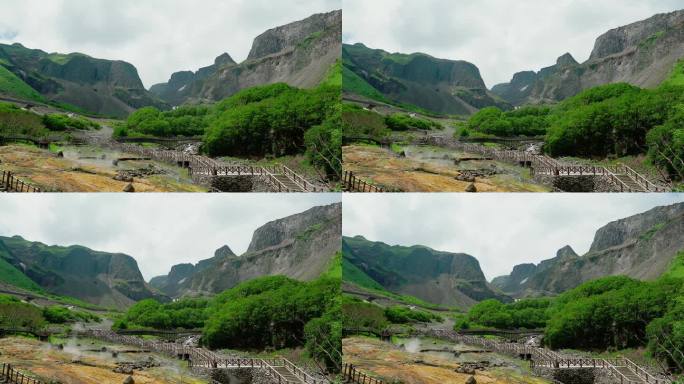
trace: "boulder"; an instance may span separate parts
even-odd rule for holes
[[[473,193],[478,191],[474,183],[471,183],[466,187],[465,192]]]
[[[132,376],[128,376],[123,382],[123,384],[135,384],[135,381]]]
[[[470,376],[466,381],[465,384],[476,384],[477,382],[474,376]]]
[[[56,157],[61,158],[65,157],[64,156],[64,155],[63,151],[59,151],[56,155]]]
[[[135,192],[135,189],[131,182],[130,184],[129,182],[123,190],[123,192],[127,192],[130,193]]]

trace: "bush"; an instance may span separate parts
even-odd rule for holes
[[[484,134],[504,137],[515,136],[531,136],[544,135],[549,127],[548,118],[550,108],[546,107],[526,106],[513,111],[504,112],[496,107],[489,107],[481,109],[470,118],[466,126],[467,130],[462,130],[461,135],[470,133],[467,131],[473,131]]]
[[[42,119],[43,124],[51,131],[83,130],[98,129],[99,125],[89,120],[78,117],[73,118],[62,114],[52,114],[48,115],[44,115]]]
[[[60,306],[51,306],[43,308],[43,316],[49,323],[58,324],[70,323],[79,321],[88,322],[100,322],[101,320],[99,317],[91,313],[73,310]]]
[[[342,322],[346,328],[360,328],[373,330],[377,332],[384,330],[388,325],[389,323],[384,310],[380,307],[374,304],[364,302],[358,299],[345,296],[342,301]]]
[[[441,125],[430,120],[412,117],[406,114],[393,114],[385,117],[385,123],[390,130],[395,131],[419,130],[442,129]]]
[[[429,322],[442,320],[440,317],[431,313],[402,306],[395,306],[385,309],[385,315],[390,322],[397,324],[402,324],[418,322]]]

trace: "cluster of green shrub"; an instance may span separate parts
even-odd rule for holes
[[[471,117],[465,126],[456,133],[462,136],[477,134],[489,134],[498,136],[545,135],[544,151],[553,156],[574,156],[592,158],[620,157],[647,153],[651,162],[668,173],[673,180],[684,180],[684,86],[679,82],[667,81],[655,89],[644,89],[624,83],[610,84],[588,89],[552,107],[540,106],[531,106],[505,112],[493,107],[483,109]]]
[[[424,322],[428,323],[434,321],[442,321],[441,317],[435,314],[417,309],[404,306],[393,306],[385,309],[385,316],[391,323],[398,324],[403,324],[420,322]]]
[[[503,111],[496,107],[490,107],[484,108],[474,114],[462,128],[456,133],[464,138],[476,134],[483,134],[503,137],[520,136],[532,136],[545,135],[548,128],[548,118],[551,108],[543,106],[527,106],[510,111]]]
[[[471,308],[466,316],[460,317],[456,323],[456,329],[464,329],[482,327],[491,327],[499,329],[535,329],[545,327],[548,318],[547,311],[552,299],[544,298],[539,299],[525,299],[517,301],[513,303],[506,304],[494,299],[485,300],[475,305]]]
[[[79,117],[71,117],[61,114],[50,114],[42,116],[29,111],[24,110],[13,104],[0,102],[0,134],[9,135],[25,135],[35,137],[47,136],[52,132],[56,132],[76,130],[80,130],[99,129],[99,125],[91,120]]]
[[[355,297],[345,295],[342,299],[341,312],[342,322],[346,328],[357,329],[366,329],[373,330],[377,332],[384,330],[390,324],[385,314],[385,310],[377,305],[365,302]]]
[[[72,117],[62,114],[47,114],[49,115],[44,115],[42,121],[46,128],[51,131],[87,130],[101,128],[98,124],[90,120],[76,116]]]
[[[61,324],[79,322],[100,322],[101,320],[98,316],[84,311],[79,311],[56,305],[42,308],[38,306],[28,303],[24,303],[14,296],[4,295],[0,295],[0,326],[5,327],[40,329],[49,324]]]
[[[250,280],[223,292],[210,299],[186,299],[171,303],[162,304],[152,300],[143,300],[132,306],[122,318],[116,321],[113,327],[119,329],[153,328],[158,329],[184,328],[188,329],[203,328],[202,343],[212,348],[261,349],[269,347],[280,349],[301,346],[305,346],[311,356],[324,363],[332,371],[339,371],[341,363],[341,324],[339,320],[340,304],[340,278],[322,277],[310,282],[301,282],[282,276],[270,276]]]
[[[130,136],[154,136],[159,137],[182,136],[203,136],[202,150],[212,156],[225,156],[248,157],[282,156],[306,153],[311,162],[332,177],[340,174],[341,170],[340,91],[340,87],[327,82],[314,89],[300,89],[281,83],[245,89],[211,106],[183,106],[171,111],[163,112],[153,107],[142,108],[131,114],[124,123],[116,127],[114,133],[115,137]]]
[[[640,281],[622,276],[607,277],[583,284],[554,298],[529,299],[509,304],[503,304],[492,301],[481,302],[472,308],[466,317],[457,322],[456,328],[478,327],[513,328],[545,328],[544,342],[551,348],[566,348],[607,351],[648,346],[650,353],[676,372],[684,372],[684,319],[684,279],[681,272],[684,264],[684,253],[680,253],[672,266],[671,272],[654,281]]]
[[[444,129],[441,125],[431,120],[414,117],[407,114],[400,113],[396,113],[385,117],[385,123],[388,128],[393,131],[423,130],[440,129]]]
[[[101,322],[101,318],[98,316],[88,312],[80,311],[56,305],[54,306],[44,307],[42,313],[46,321],[53,324],[61,324],[79,322]]]

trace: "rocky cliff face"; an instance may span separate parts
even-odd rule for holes
[[[63,247],[46,245],[38,242],[31,242],[16,236],[9,238],[0,236],[0,257],[20,271],[47,291],[56,294],[74,297],[90,303],[108,307],[124,308],[139,300],[155,297],[164,298],[154,292],[145,282],[135,260],[128,255],[99,252],[80,246]]]
[[[311,280],[319,276],[328,269],[336,253],[340,251],[341,241],[341,203],[327,206],[315,207],[304,212],[267,223],[255,231],[247,251],[242,256],[236,256],[226,245],[216,251],[213,258],[201,261],[195,266],[183,268],[183,274],[173,273],[180,266],[174,266],[168,276],[154,278],[150,283],[171,297],[211,295],[233,287],[243,281],[266,275],[283,275],[300,280]]]
[[[401,246],[391,246],[381,242],[371,242],[360,236],[343,238],[344,260],[354,265],[390,292],[414,296],[426,301],[445,306],[455,306],[466,308],[482,300],[493,298],[508,301],[507,297],[494,291],[487,282],[480,268],[479,262],[472,256],[460,253],[441,252],[422,246],[405,247]]]
[[[514,267],[512,275],[495,278],[491,283],[506,293],[517,297],[547,295],[553,295],[575,287],[585,282],[606,276],[623,275],[645,280],[655,279],[664,273],[678,252],[684,250],[684,203],[655,208],[646,212],[610,223],[598,230],[588,253],[580,257],[568,247],[561,249],[555,258],[544,261],[536,266],[528,264]]]
[[[169,82],[153,86],[150,91],[169,103],[176,105],[206,101],[217,101],[232,95],[242,89],[260,85],[282,82],[298,87],[310,88],[319,84],[340,57],[342,25],[342,12],[338,10],[329,13],[312,15],[306,19],[268,30],[255,39],[248,57],[244,62],[237,64],[225,53],[216,59],[214,65],[203,68],[196,72],[178,72],[173,74]]]
[[[648,88],[657,86],[668,77],[677,62],[684,57],[684,10],[670,13],[656,15],[648,19],[608,31],[597,39],[589,59],[583,63],[578,63],[567,54],[560,58],[555,66],[544,69],[538,73],[523,72],[515,75],[511,82],[493,87],[492,91],[508,101],[516,105],[531,103],[557,102],[589,88],[609,83],[624,82]]]
[[[342,55],[344,67],[366,85],[378,91],[388,99],[398,103],[406,103],[418,106],[431,111],[448,114],[470,114],[481,108],[494,105],[508,109],[507,103],[492,94],[487,90],[478,68],[469,62],[440,59],[419,53],[411,54],[389,53],[379,49],[371,49],[360,43],[352,45],[343,45]],[[346,86],[344,91],[353,92],[356,90]]]
[[[49,100],[73,105],[90,112],[110,116],[124,117],[137,108],[153,105],[163,109],[167,106],[146,91],[134,66],[127,62],[98,59],[79,53],[65,54],[49,53],[36,49],[28,49],[20,44],[6,45],[0,44],[0,63],[14,74]]]

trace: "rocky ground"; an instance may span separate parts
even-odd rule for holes
[[[122,384],[130,377],[134,380],[128,384],[161,384],[174,383],[197,384],[206,383],[203,380],[193,377],[182,362],[168,360],[160,356],[155,356],[145,353],[130,353],[131,347],[108,345],[103,352],[101,344],[85,340],[74,341],[61,348],[35,340],[21,337],[0,338],[0,362],[11,364],[20,371],[38,378],[45,382],[71,384]],[[112,357],[114,351],[127,351],[118,354],[117,358]]]
[[[344,170],[353,172],[357,177],[393,190],[409,192],[463,192],[475,188],[474,192],[542,192],[549,191],[547,187],[533,183],[527,169],[489,160],[470,160],[478,156],[445,149],[426,147],[405,147],[403,156],[383,148],[361,145],[343,146]]]
[[[76,192],[122,192],[129,184],[137,192],[172,192],[176,191],[189,192],[204,191],[200,187],[167,174],[149,174],[149,163],[140,164],[139,171],[135,171],[136,164],[126,164],[127,168],[133,168],[132,174],[139,177],[134,177],[132,182],[127,178],[117,177],[119,171],[111,163],[111,159],[102,159],[100,154],[84,153],[80,155],[60,157],[49,151],[25,145],[0,146],[0,165],[3,170],[11,171],[22,180],[33,184],[47,191]],[[161,164],[156,168],[163,168]]]
[[[546,380],[534,377],[526,373],[524,369],[514,367],[512,361],[503,357],[494,357],[483,354],[474,360],[470,361],[452,359],[444,356],[423,352],[408,352],[406,347],[397,346],[375,339],[363,337],[352,337],[343,340],[343,349],[345,362],[352,364],[365,373],[392,383],[455,384],[548,384]],[[433,349],[453,348],[448,345],[442,345],[436,342]]]

